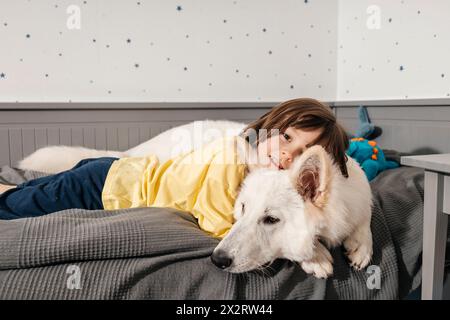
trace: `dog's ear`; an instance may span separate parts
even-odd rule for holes
[[[294,162],[290,170],[290,176],[295,188],[305,201],[309,201],[319,208],[324,207],[328,199],[329,188],[331,176],[332,162],[330,157],[323,147],[317,145],[309,148],[299,157]]]

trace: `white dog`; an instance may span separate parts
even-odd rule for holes
[[[294,163],[289,170],[276,171],[265,169],[257,169],[250,173],[244,181],[235,205],[235,222],[231,230],[215,249],[211,257],[215,265],[230,272],[238,273],[256,269],[278,258],[284,258],[300,263],[305,272],[313,274],[321,279],[333,274],[332,257],[327,248],[336,246],[343,243],[352,266],[357,270],[366,267],[372,258],[372,236],[370,227],[372,204],[372,193],[366,176],[356,161],[349,157],[347,164],[349,177],[345,178],[324,149],[320,146],[314,146],[307,149]]]
[[[82,147],[60,146],[48,146],[37,150],[19,162],[18,167],[23,170],[31,170],[55,174],[73,168],[80,160],[88,158],[109,157],[138,157],[152,155],[156,155],[161,163],[181,153],[190,151],[217,138],[225,136],[237,136],[244,128],[246,124],[237,122],[220,120],[205,120],[203,121],[196,121],[170,129],[137,146],[122,152],[118,151],[98,150]]]

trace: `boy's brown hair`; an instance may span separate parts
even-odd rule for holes
[[[308,146],[319,144],[331,155],[336,163],[339,167],[344,177],[348,177],[346,162],[347,158],[345,151],[349,148],[349,139],[344,129],[336,120],[336,118],[330,107],[314,99],[308,98],[299,98],[283,102],[277,105],[261,117],[247,126],[244,130],[242,134],[248,142],[258,145],[261,137],[259,133],[260,129],[266,129],[267,135],[261,139],[269,138],[271,134],[271,129],[277,129],[282,133],[289,127],[310,131],[321,128],[323,128],[321,135]],[[250,137],[251,134],[256,134],[256,137]]]

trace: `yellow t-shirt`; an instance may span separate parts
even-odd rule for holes
[[[196,217],[201,228],[212,235],[221,238],[225,236],[234,222],[233,210],[239,187],[245,176],[247,166],[239,151],[239,136],[230,138],[222,138],[195,150],[178,156],[161,164],[155,156],[124,158],[114,161],[107,175],[102,194],[102,201],[105,210],[141,207],[165,207],[189,212]]]

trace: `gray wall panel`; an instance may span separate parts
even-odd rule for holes
[[[47,145],[47,136],[46,127],[42,128],[43,127],[37,127],[39,128],[35,128],[35,143],[36,149],[38,149]]]
[[[103,150],[107,148],[106,138],[107,134],[106,128],[102,127],[98,127],[100,128],[95,128],[95,148],[101,150]]]
[[[129,127],[119,127],[117,132],[118,138],[118,150],[125,150],[129,149]]]
[[[49,145],[59,145],[60,143],[60,128],[55,127],[51,127],[47,129],[47,135],[48,141],[47,141]],[[29,154],[29,152],[25,152],[24,150],[24,154]]]
[[[107,139],[106,140],[107,143],[106,148],[108,150],[118,150],[118,140],[117,127],[109,127],[111,128],[107,128],[106,135]]]
[[[91,148],[95,148],[95,128],[93,127],[85,127],[87,128],[83,128],[83,145],[86,147]]]
[[[139,143],[140,143],[149,139],[150,139],[151,135],[151,128],[149,127],[139,127]]]
[[[23,128],[22,131],[22,137],[23,155],[27,155],[31,153],[35,150],[36,150],[35,143],[35,129],[33,128]]]
[[[60,130],[60,145],[72,145],[71,134],[71,128],[67,127],[61,127]]]
[[[139,136],[139,128],[133,127],[131,128],[129,128],[129,133],[128,131],[129,139],[129,144],[131,146],[129,147],[138,145],[140,143]]]
[[[83,132],[83,128],[81,127],[72,127],[71,130],[72,141],[72,145],[80,146],[84,146]]]
[[[10,129],[9,130],[9,143],[10,161],[14,163],[19,160],[23,157],[22,148],[22,138],[21,129],[19,128],[12,128]]]
[[[6,128],[0,128],[0,166],[3,165],[10,164],[10,157],[9,138],[9,130]]]
[[[15,110],[0,108],[0,165],[13,165],[19,160],[41,147],[48,145],[78,145],[98,149],[125,150],[145,141],[167,129],[195,120],[210,119],[223,119],[250,122],[269,110],[269,106],[262,104],[260,108],[215,108],[213,103],[210,108],[195,109],[181,108],[162,109],[142,108],[120,109],[116,104],[110,110],[104,106],[100,109],[85,109],[87,108],[61,110],[56,108],[47,110],[25,109],[19,108]],[[438,153],[450,152],[450,106],[438,105],[427,106],[424,101],[423,105],[376,105],[368,107],[369,114],[373,122],[383,128],[383,135],[377,140],[384,149],[395,149],[403,152]],[[339,121],[350,131],[354,132],[358,126],[357,105],[340,105],[333,107]]]
[[[88,109],[85,105],[64,104],[59,108],[53,107],[46,109],[45,105],[40,105],[36,108],[30,107],[26,109],[23,104],[17,103],[11,109],[4,106],[0,109],[0,165],[10,165],[14,166],[17,162],[37,149],[49,145],[84,146],[90,148],[114,150],[126,150],[147,140],[170,128],[196,120],[213,119],[224,119],[248,122],[257,118],[268,110],[269,106],[262,104],[260,108],[253,106],[245,108],[226,108],[226,104],[220,104],[218,109],[213,102],[209,108],[203,107],[199,109],[195,108],[190,109],[180,103],[180,108],[159,109],[151,107],[147,109],[139,103],[139,108],[133,108],[127,103],[121,109],[120,104],[111,104],[111,110],[104,104],[101,109],[96,108],[96,104],[92,104],[92,109]]]
[[[450,153],[450,106],[419,106],[379,106],[367,107],[371,121],[378,126],[382,128],[383,133],[377,140],[382,148],[398,150],[398,151],[419,154],[442,153]],[[353,133],[358,128],[357,107],[340,106],[335,108],[338,119],[344,126],[348,130]]]

